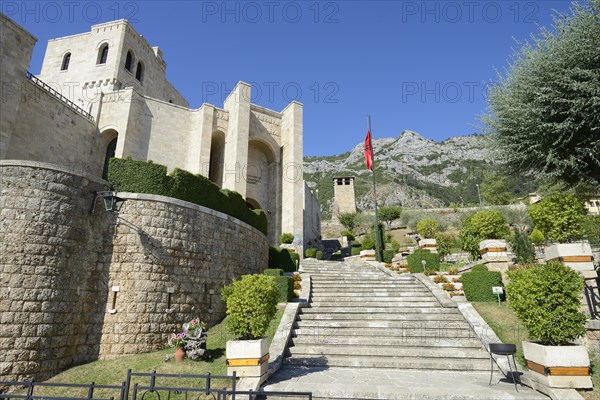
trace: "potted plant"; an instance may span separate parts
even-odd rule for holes
[[[185,357],[185,352],[184,348],[186,343],[185,338],[185,332],[179,333],[172,333],[168,341],[168,346],[176,348],[175,354],[175,358],[176,362],[181,362]]]
[[[265,378],[268,371],[268,356],[269,342],[268,338],[263,336],[276,312],[276,307],[278,299],[278,290],[274,277],[260,274],[255,275],[245,275],[239,280],[223,288],[222,295],[227,307],[227,326],[231,333],[237,336],[239,339],[226,342],[226,354],[227,372],[230,376],[234,371],[237,376],[254,377],[259,377],[261,382]]]
[[[545,265],[534,265],[508,272],[510,282],[506,289],[509,304],[528,331],[534,342],[523,342],[524,356],[535,380],[544,385],[556,388],[592,388],[589,357],[585,347],[574,345],[573,341],[585,334],[586,317],[581,311],[580,295],[584,284],[583,279],[578,273],[561,263],[551,262]]]

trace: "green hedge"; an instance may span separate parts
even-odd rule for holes
[[[476,271],[472,272],[464,273],[461,278],[461,281],[463,285],[463,290],[468,301],[475,302],[493,302],[497,301],[497,295],[492,293],[492,287],[497,286],[502,286],[502,277],[500,272],[490,271]]]
[[[322,251],[321,250],[317,250],[315,255],[317,260],[323,260],[324,255]]]
[[[384,250],[383,253],[383,262],[389,264],[393,261],[392,260],[396,253],[392,250]]]
[[[265,269],[263,273],[266,275],[271,276],[283,276],[283,270],[281,269]]]
[[[361,247],[352,247],[351,250],[351,255],[354,256],[360,255],[360,253],[362,249]]]
[[[316,258],[316,255],[317,249],[313,248],[307,248],[305,252],[305,257],[308,258]]]
[[[167,166],[155,164],[151,161],[140,161],[129,158],[122,159],[118,158],[113,158],[109,160],[108,178],[114,190],[123,192],[142,193],[167,196],[194,203],[227,214],[244,222],[256,228],[266,235],[267,231],[267,221],[266,214],[261,210],[250,210],[239,193],[220,188],[204,176],[198,175],[176,168],[171,174],[167,176]]]
[[[488,271],[487,265],[479,264],[472,267],[471,272],[484,272]]]
[[[294,292],[294,282],[292,277],[286,276],[274,276],[276,282],[278,293],[278,303],[284,303],[289,302],[293,298]]]
[[[432,253],[428,250],[420,249],[415,251],[407,257],[407,262],[411,273],[415,273],[424,272],[422,260],[426,260],[426,269],[438,271],[440,270],[440,261],[438,253]]]
[[[289,251],[288,249],[277,247],[269,247],[269,268],[279,268],[286,272],[296,272],[296,264],[295,260],[299,259],[299,255]]]

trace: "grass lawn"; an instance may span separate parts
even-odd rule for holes
[[[128,369],[137,372],[151,372],[155,369],[157,373],[176,374],[205,374],[209,372],[213,375],[226,375],[225,354],[225,346],[227,341],[236,338],[226,330],[226,319],[208,330],[207,349],[213,358],[208,361],[192,361],[186,358],[180,363],[175,363],[174,359],[169,362],[165,362],[165,357],[174,355],[174,348],[167,348],[156,352],[124,356],[109,360],[100,360],[70,368],[50,379],[46,382],[88,384],[93,382],[97,384],[120,385],[126,378]],[[50,388],[40,387],[35,389],[34,394],[39,395],[54,396],[85,397],[86,393],[83,389],[65,388]],[[189,387],[204,387],[204,381],[180,378],[157,378],[156,384]],[[272,321],[266,334],[272,340],[283,314],[284,309],[278,309],[276,316]],[[114,396],[118,398],[115,392],[103,392],[99,390],[95,392],[95,397],[107,397]],[[135,377],[132,381],[132,388],[134,383],[149,385],[149,378]],[[214,380],[212,387],[230,387],[230,382]],[[159,399],[155,395],[148,394],[144,400],[150,400]],[[169,398],[167,393],[161,393],[159,398],[163,399]],[[171,395],[171,399],[179,398],[183,395],[175,396]],[[20,390],[20,395],[26,392]]]
[[[499,303],[477,302],[472,302],[472,304],[481,316],[493,330],[502,342],[507,343],[514,343],[517,347],[517,353],[515,357],[518,363],[524,368],[526,364],[523,356],[522,341],[530,339],[527,330],[521,323],[511,308],[505,303],[497,304]]]

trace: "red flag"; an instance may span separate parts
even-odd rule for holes
[[[364,143],[364,150],[366,165],[368,169],[372,171],[373,169],[373,152],[370,129],[367,133]]]

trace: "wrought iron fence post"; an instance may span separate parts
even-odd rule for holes
[[[93,398],[94,388],[95,382],[92,382],[88,389],[88,393],[87,398],[88,400],[92,400]]]

